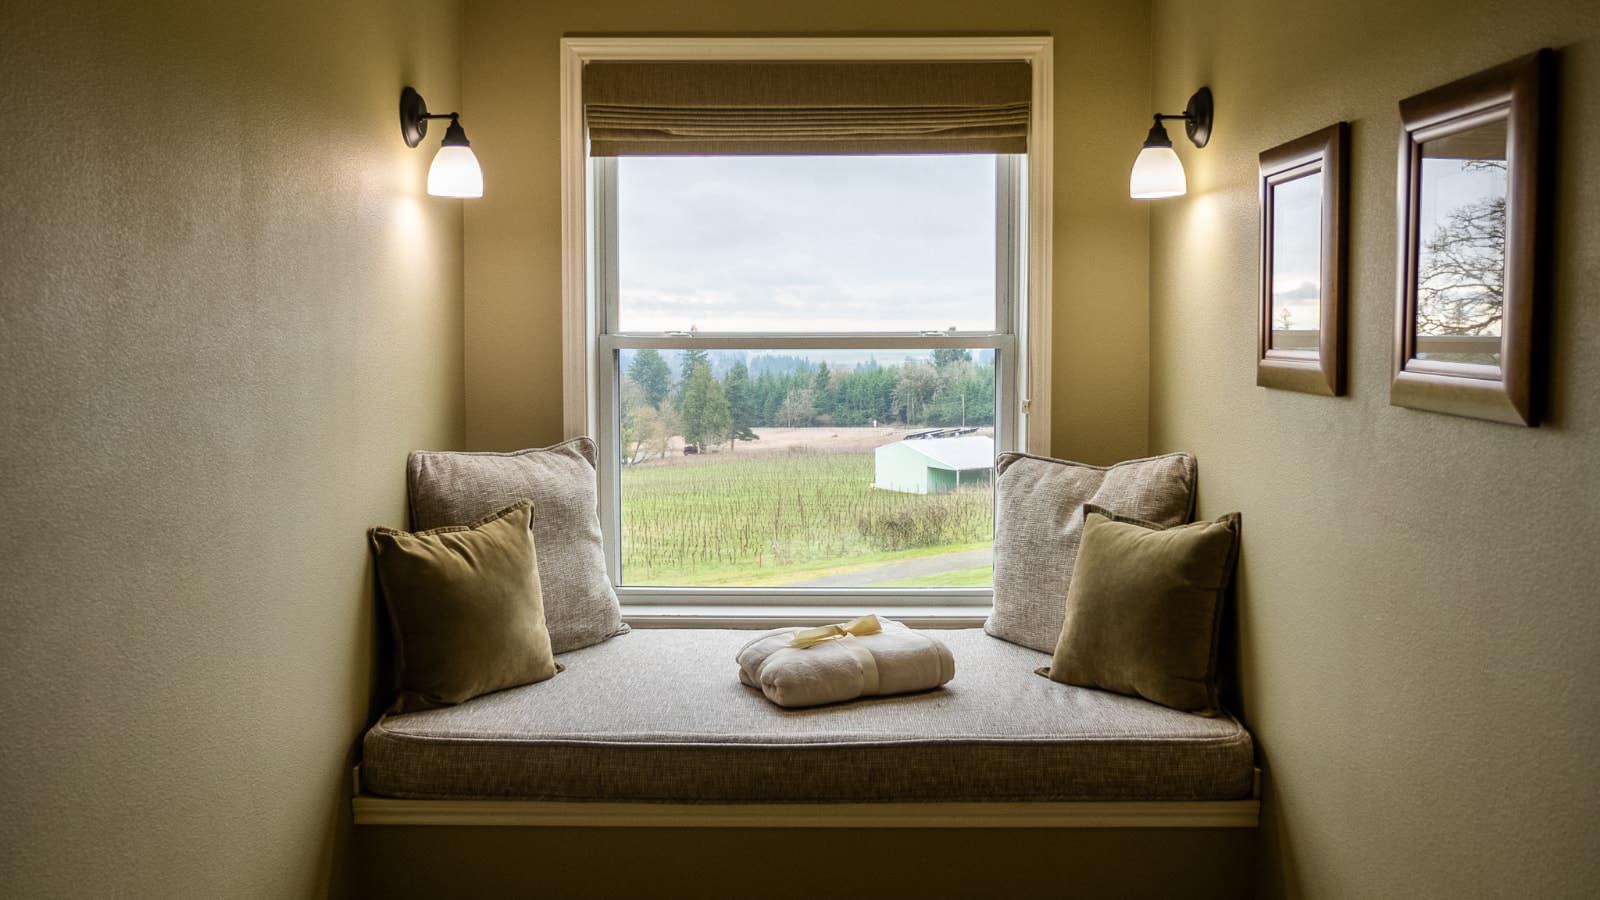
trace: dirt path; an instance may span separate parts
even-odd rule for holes
[[[722,445],[705,454],[682,456],[682,438],[675,437],[670,440],[668,455],[662,458],[648,459],[632,464],[638,468],[656,468],[664,466],[701,465],[788,454],[800,451],[824,453],[869,453],[879,446],[901,440],[907,434],[925,427],[827,427],[759,428],[753,429],[759,440],[741,441],[734,447]],[[982,426],[975,433],[993,436],[993,426]]]
[[[992,559],[992,548],[979,549],[919,558],[869,566],[847,572],[791,583],[785,586],[828,587],[859,587],[898,581],[976,567],[990,563]]]

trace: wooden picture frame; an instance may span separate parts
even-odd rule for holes
[[[1349,188],[1348,167],[1349,125],[1343,121],[1259,154],[1259,204],[1261,223],[1259,286],[1257,385],[1331,396],[1341,395],[1345,390],[1347,246]]]
[[[1527,426],[1537,424],[1540,402],[1543,257],[1546,250],[1540,209],[1541,173],[1549,167],[1540,158],[1550,148],[1545,135],[1553,53],[1548,48],[1399,102],[1402,126],[1399,147],[1397,293],[1391,404],[1399,406]]]

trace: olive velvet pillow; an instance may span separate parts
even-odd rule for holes
[[[379,528],[370,529],[369,536],[378,576],[396,638],[400,692],[392,711],[403,713],[458,704],[478,695],[548,679],[558,672],[545,622],[530,516],[533,505],[526,500],[472,525],[443,527],[415,533]]]
[[[1038,670],[1055,681],[1136,696],[1173,708],[1209,716],[1220,712],[1216,683],[1217,640],[1224,597],[1236,566],[1241,520],[1236,512],[1214,521],[1168,527],[1116,515],[1087,504],[1074,576],[1067,595],[1065,619],[1050,667]]]

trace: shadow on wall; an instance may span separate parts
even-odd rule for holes
[[[360,763],[363,735],[383,714],[395,698],[397,650],[387,610],[365,540],[360,545],[364,570],[362,595],[369,598],[368,615],[358,625],[357,646],[366,646],[369,663],[367,710],[362,727],[352,738],[344,757],[349,763],[338,782],[341,789],[335,793],[333,814],[330,819],[323,866],[324,877],[316,883],[328,886],[326,897],[352,897],[357,893],[360,876],[355,851],[355,827],[352,820],[351,796],[353,787],[349,767]]]
[[[1238,562],[1236,566],[1234,581],[1222,606],[1217,653],[1217,668],[1219,696],[1225,708],[1244,721],[1245,700],[1244,677],[1241,648],[1243,617],[1241,611],[1241,598],[1245,596],[1243,559],[1248,550],[1248,523],[1242,528]]]
[[[1284,898],[1304,896],[1296,859],[1283,814],[1283,803],[1271,774],[1271,768],[1263,755],[1258,758],[1261,769],[1262,789],[1262,813],[1256,836],[1259,849],[1255,859],[1273,859],[1277,863],[1272,866],[1256,866],[1255,875],[1257,882],[1254,896],[1262,898]]]
[[[1255,896],[1270,898],[1302,896],[1302,892],[1279,801],[1278,784],[1273,780],[1269,748],[1265,746],[1246,714],[1248,693],[1245,686],[1248,673],[1245,668],[1248,629],[1252,621],[1249,610],[1244,609],[1243,598],[1251,597],[1248,569],[1244,564],[1249,544],[1247,535],[1241,543],[1239,561],[1230,600],[1224,607],[1218,653],[1219,687],[1224,705],[1250,729],[1255,741],[1256,763],[1260,770],[1262,813],[1260,825],[1254,834],[1259,851],[1252,859],[1262,858],[1261,850],[1270,849],[1283,864],[1278,867],[1257,867]]]

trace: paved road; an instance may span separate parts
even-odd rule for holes
[[[992,548],[981,549],[903,560],[792,583],[787,586],[846,587],[860,587],[966,569],[990,563],[992,559]]]

